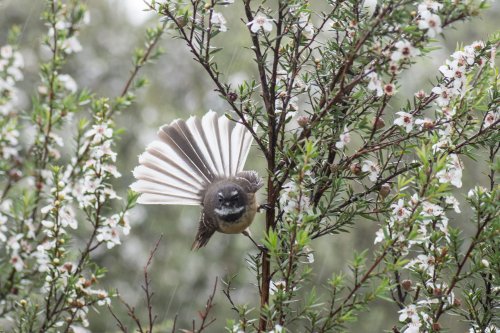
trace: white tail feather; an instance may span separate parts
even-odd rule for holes
[[[162,126],[158,134],[161,141],[155,141],[148,145],[145,152],[139,158],[140,165],[134,171],[134,177],[138,180],[130,187],[135,191],[141,193],[138,202],[144,204],[169,204],[192,205],[202,204],[203,193],[209,183],[219,177],[227,177],[234,176],[242,170],[250,149],[253,138],[243,125],[232,122],[224,116],[220,117],[213,111],[209,111],[201,120],[191,116],[187,121],[176,120],[169,125]]]
[[[222,156],[220,151],[222,147],[220,146],[218,128],[218,123],[217,118],[215,112],[209,111],[202,119],[202,129],[206,136],[207,140],[209,144],[208,149],[209,147],[210,156],[214,162],[216,167],[215,172],[216,170],[218,176],[222,176],[225,174],[223,165]]]
[[[223,162],[224,172],[225,175],[229,175],[232,174],[231,166],[231,162],[232,148],[230,144],[231,140],[230,125],[230,120],[225,117],[221,117],[218,119],[220,147],[226,147],[230,149],[221,149],[221,154]]]
[[[199,200],[195,200],[177,197],[171,196],[167,196],[149,193],[142,193],[138,199],[137,202],[141,204],[152,204],[175,205],[198,205],[200,204]]]

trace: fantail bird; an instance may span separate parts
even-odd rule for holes
[[[198,249],[205,246],[215,231],[230,234],[244,233],[249,236],[247,229],[253,220],[258,208],[255,196],[256,191],[263,186],[263,181],[255,171],[242,171],[253,139],[249,131],[241,124],[231,121],[224,116],[218,117],[215,112],[209,111],[201,120],[192,116],[186,121],[179,119],[161,127],[158,133],[159,139],[148,145],[145,152],[139,156],[139,166],[132,172],[137,180],[130,188],[139,193],[138,203],[145,204],[191,205],[202,205],[202,211],[198,231],[191,249]]]

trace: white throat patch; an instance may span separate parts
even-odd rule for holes
[[[238,207],[232,208],[224,207],[220,209],[218,208],[214,209],[215,213],[216,213],[220,216],[226,216],[240,213],[241,212],[246,208],[244,207]]]

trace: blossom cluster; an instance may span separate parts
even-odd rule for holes
[[[0,47],[0,114],[4,117],[9,115],[15,109],[19,94],[15,86],[15,83],[23,79],[23,75],[22,70],[24,66],[24,59],[22,55],[14,46],[8,44]]]
[[[458,154],[448,152],[456,142],[455,124],[457,112],[456,102],[468,97],[467,77],[477,67],[484,64],[483,55],[489,51],[484,42],[475,42],[452,54],[439,70],[443,75],[442,82],[432,89],[432,94],[428,96],[422,92],[416,93],[417,101],[427,99],[435,102],[437,109],[437,120],[417,117],[418,113],[402,111],[396,113],[399,117],[395,119],[394,124],[403,128],[406,133],[412,133],[416,124],[421,132],[431,130],[435,133],[428,150],[420,153],[418,163],[422,169],[416,172],[418,180],[429,179],[423,190],[416,189],[413,194],[401,194],[399,199],[390,205],[390,213],[385,225],[376,234],[375,243],[390,244],[392,249],[397,249],[398,257],[408,257],[410,261],[403,267],[421,280],[413,287],[410,279],[403,287],[407,293],[420,288],[429,292],[420,293],[420,297],[399,311],[399,321],[404,323],[402,333],[414,333],[432,330],[439,330],[439,324],[433,321],[432,314],[438,309],[452,309],[458,304],[454,293],[446,279],[439,274],[442,266],[447,264],[449,258],[447,254],[453,243],[447,212],[453,210],[457,213],[462,213],[458,201],[442,184],[449,184],[457,188],[462,188],[463,164]],[[479,131],[495,124],[498,110],[494,109],[485,112],[478,125],[470,128]],[[369,172],[370,180],[375,181],[377,173],[372,161],[365,161],[363,171]],[[432,168],[428,165],[430,153],[441,157]],[[488,193],[486,189],[477,189],[469,192],[469,198],[476,198],[478,193]],[[440,9],[428,1],[429,8],[434,11]],[[429,172],[424,178],[422,168]]]
[[[6,174],[12,181],[16,181],[22,176],[16,164],[18,160],[19,152],[21,148],[19,140],[20,132],[18,128],[18,121],[15,115],[17,114],[16,109],[19,103],[19,93],[15,85],[19,81],[23,79],[23,75],[22,70],[24,66],[24,60],[22,54],[13,46],[8,44],[0,47],[0,156],[1,160],[0,165],[0,175]]]
[[[2,190],[0,202],[0,250],[7,260],[0,261],[2,271],[0,289],[0,312],[13,322],[32,320],[31,326],[46,332],[54,330],[75,331],[89,324],[87,317],[90,307],[109,305],[111,295],[97,285],[104,271],[93,263],[91,253],[99,247],[112,248],[121,243],[120,237],[130,232],[127,213],[133,204],[133,198],[128,197],[125,209],[113,209],[115,199],[121,199],[113,189],[110,181],[121,176],[116,167],[116,154],[113,149],[117,136],[115,132],[109,103],[86,92],[79,92],[77,82],[69,75],[64,73],[62,66],[68,56],[83,49],[77,38],[80,27],[90,22],[87,9],[76,1],[70,4],[54,2],[45,14],[48,30],[43,44],[56,55],[42,65],[31,117],[19,116],[15,83],[22,79],[23,57],[14,45],[0,47],[0,175],[2,179]],[[35,319],[28,317],[32,308],[45,313]],[[75,126],[72,115],[78,112],[80,120]],[[33,135],[22,136],[23,127]],[[45,300],[41,307],[39,299]]]

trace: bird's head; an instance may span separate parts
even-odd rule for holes
[[[247,197],[242,187],[232,182],[221,182],[216,185],[213,192],[212,205],[214,214],[220,219],[227,222],[233,222],[239,219],[245,212],[247,201]]]

